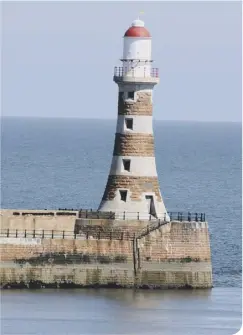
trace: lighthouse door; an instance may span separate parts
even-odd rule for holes
[[[153,196],[146,195],[145,197],[146,199],[148,211],[148,213],[156,217],[156,211],[155,209]]]

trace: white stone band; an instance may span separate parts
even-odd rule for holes
[[[110,170],[110,175],[117,175],[138,176],[157,177],[157,173],[156,166],[155,157],[151,157],[129,156],[113,156],[112,162]],[[130,171],[126,171],[126,161],[130,161]]]
[[[124,134],[129,133],[138,133],[153,134],[152,116],[148,116],[128,115],[119,115],[117,121],[116,133]],[[132,119],[133,121],[132,130],[127,127],[126,119]]]
[[[116,219],[122,219],[125,211],[127,219],[138,219],[138,212],[139,214],[139,219],[144,220],[157,219],[150,215],[146,199],[146,195],[150,195],[156,197],[154,193],[150,192],[142,193],[141,195],[142,201],[132,201],[130,198],[130,193],[129,189],[126,203],[120,200],[119,190],[117,189],[115,199],[111,200],[102,201],[99,208],[100,211],[107,211],[116,212]],[[158,220],[159,219],[163,219],[170,220],[163,202],[158,202],[156,201],[154,205]]]

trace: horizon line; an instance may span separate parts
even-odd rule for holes
[[[86,118],[75,116],[33,116],[23,115],[19,116],[15,115],[8,115],[10,116],[4,115],[0,115],[0,119],[7,118],[20,118],[39,119],[72,119],[87,120],[108,121],[114,121],[118,119],[116,118]],[[183,120],[179,119],[175,120],[167,119],[161,119],[153,118],[153,121],[175,122],[187,122],[206,123],[242,123],[242,120],[238,121],[230,120]]]

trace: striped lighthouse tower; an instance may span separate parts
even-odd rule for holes
[[[152,95],[154,86],[159,82],[158,69],[152,68],[151,49],[151,35],[145,27],[142,20],[138,19],[133,21],[131,26],[125,33],[124,37],[122,67],[115,67],[114,76],[114,80],[118,85],[119,90],[118,99],[118,114],[113,155],[109,176],[102,200],[98,209],[100,211],[114,211],[117,219],[126,212],[126,218],[133,219],[151,219],[165,218],[169,219],[164,205],[160,190],[156,167],[154,151],[154,139],[152,121],[153,98]]]

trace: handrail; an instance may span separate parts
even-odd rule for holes
[[[47,216],[54,216],[55,213],[58,216],[76,216],[82,219],[108,219],[112,220],[116,219],[123,220],[141,220],[158,221],[158,218],[146,212],[129,212],[125,211],[113,212],[112,211],[108,212],[101,211],[89,209],[90,210],[80,209],[68,209],[60,209],[54,212],[40,212],[42,211],[34,212],[13,212],[13,215],[23,216],[27,215],[40,216],[44,215]],[[181,212],[170,212],[162,214],[159,219],[165,222],[176,220],[174,221],[186,221],[205,222],[206,218],[205,213],[195,213],[189,212],[185,213]]]
[[[89,240],[96,239],[115,240],[126,240],[130,241],[135,239],[135,233],[127,230],[117,230],[109,229],[103,230],[93,229],[89,226],[88,229],[77,233],[75,231],[57,230],[29,230],[7,229],[0,229],[0,238],[23,238],[27,239],[31,238],[38,239],[36,238],[43,239],[66,239]]]
[[[125,212],[127,211],[119,212],[106,212],[98,211],[80,210],[78,214],[78,218],[95,219],[106,219],[133,220],[141,220],[158,221],[158,218],[146,212]],[[159,220],[166,222],[174,220],[177,221],[189,221],[204,222],[206,221],[206,217],[205,213],[193,213],[189,212],[185,213],[181,212],[169,212],[161,215]]]
[[[127,75],[133,77],[149,77],[158,78],[159,76],[159,69],[157,68],[151,68],[149,72],[149,74],[145,69],[142,76],[140,73],[140,71],[139,70],[139,75],[137,75],[136,70],[136,68],[131,69],[127,69],[122,67],[115,67],[114,70],[114,77],[123,77]]]

